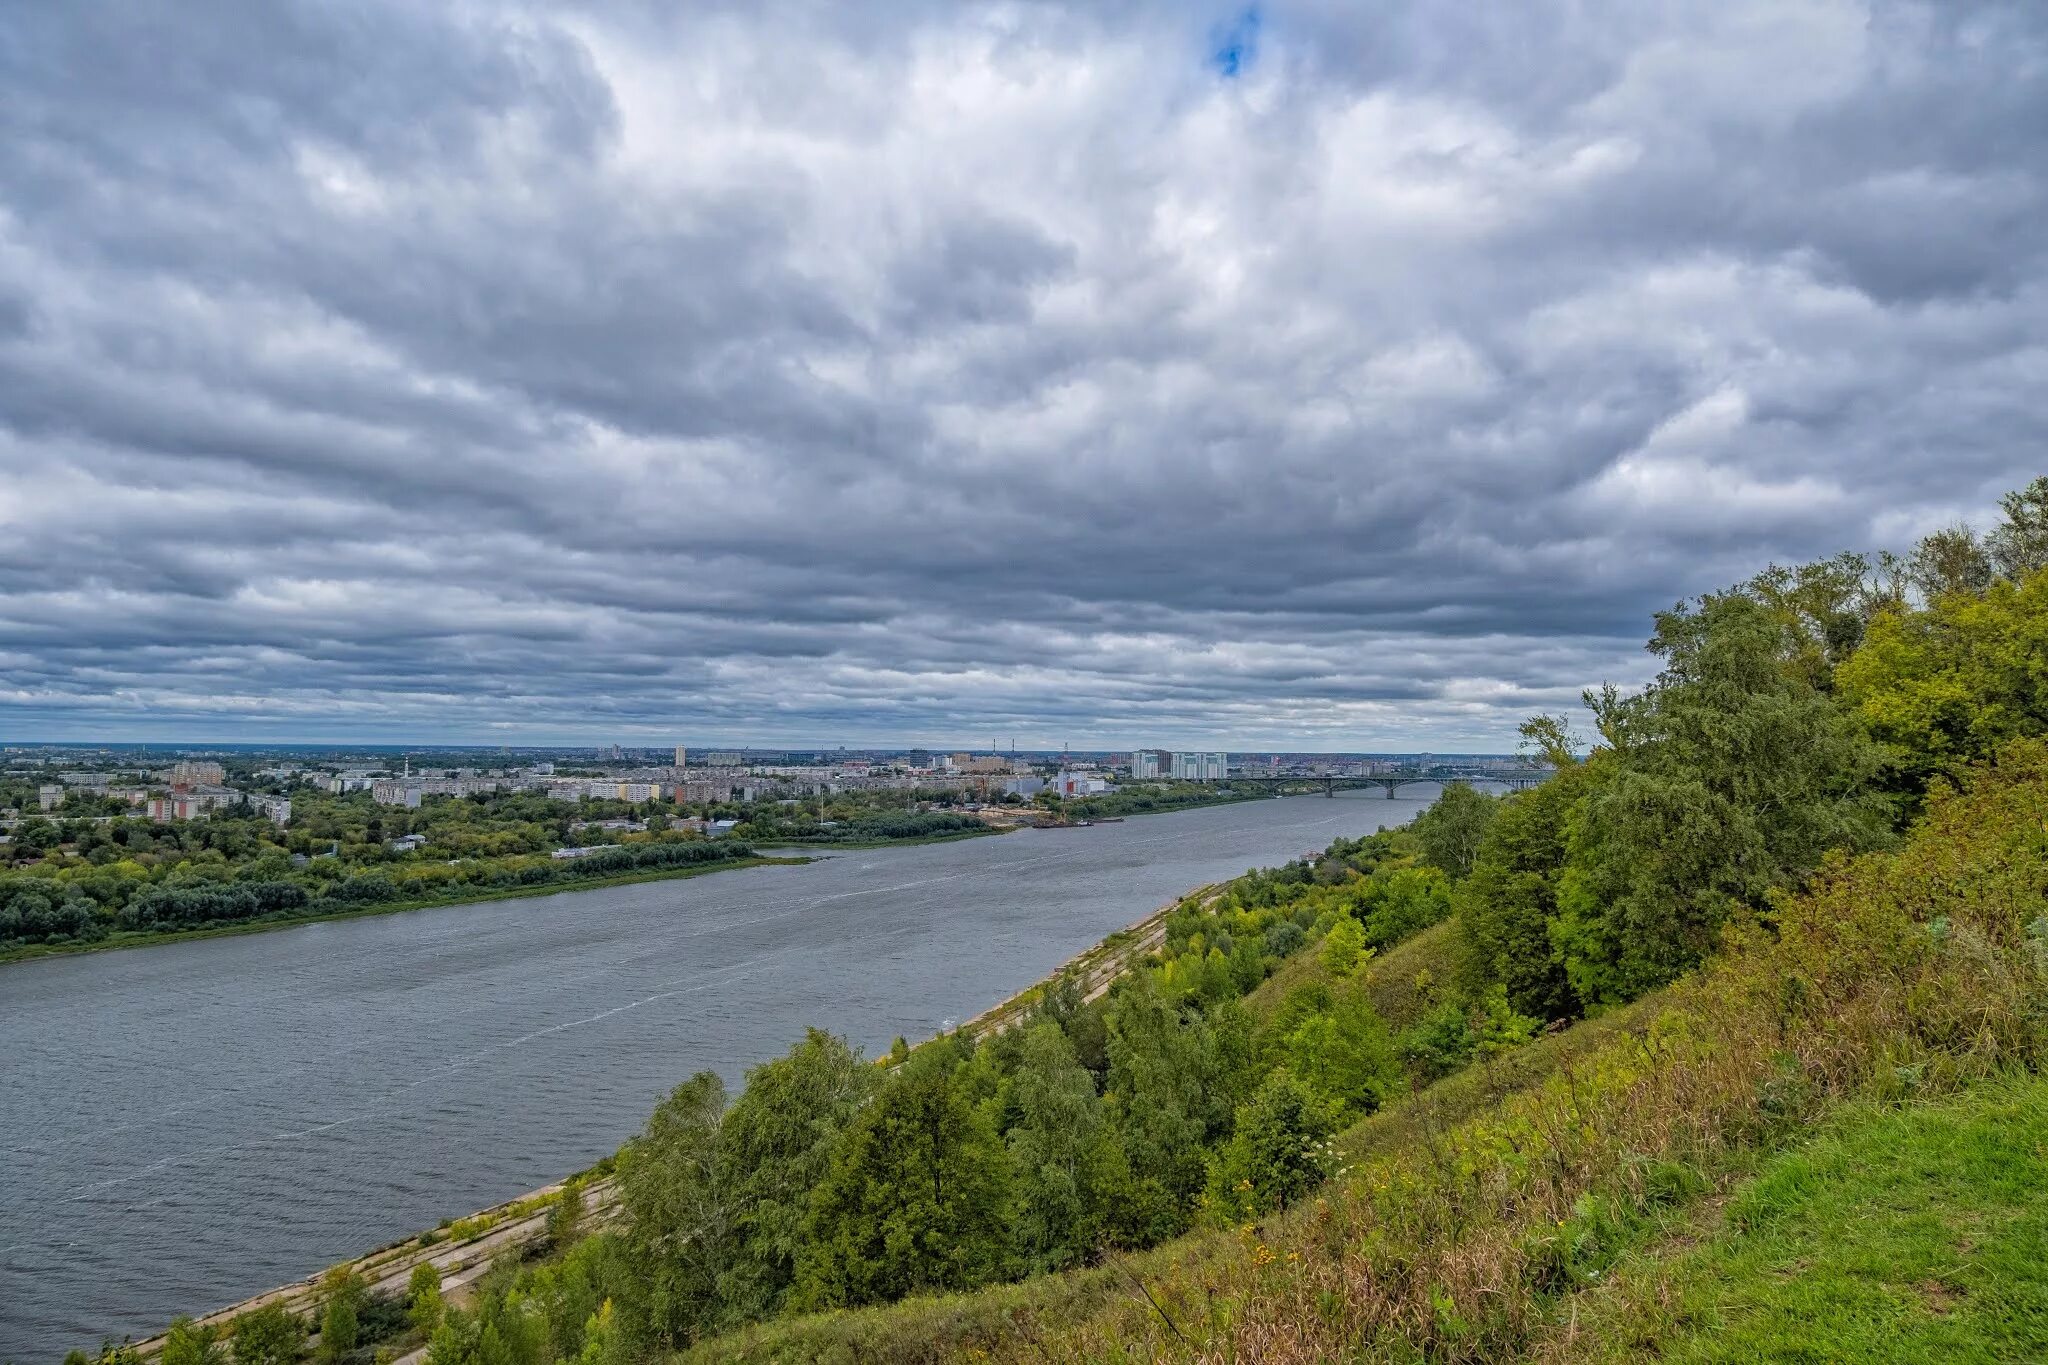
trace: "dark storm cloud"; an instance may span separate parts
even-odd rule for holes
[[[1651,610],[1781,560],[1909,541],[2039,472],[2048,332],[2048,22],[2031,6],[1885,3],[1526,5],[840,5],[25,6],[0,35],[0,715],[9,734],[957,740],[1506,747],[1518,716],[1650,669],[1638,646]]]

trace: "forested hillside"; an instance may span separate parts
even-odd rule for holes
[[[1589,691],[1591,735],[1558,716],[1532,718],[1524,733],[1558,770],[1544,786],[1500,800],[1455,787],[1409,830],[1333,846],[1325,857],[1243,877],[1173,913],[1158,951],[1092,1000],[1071,980],[1050,983],[1022,1026],[987,1038],[948,1036],[871,1063],[815,1032],[729,1097],[709,1073],[682,1084],[617,1160],[623,1217],[529,1264],[501,1267],[469,1308],[419,1307],[408,1342],[429,1342],[432,1365],[534,1365],[553,1360],[1219,1359],[1223,1360],[1627,1358],[1635,1340],[1699,1343],[1644,1290],[1594,1292],[1622,1265],[1639,1287],[1684,1227],[1722,1229],[1719,1201],[1840,1114],[1881,1113],[2037,1067],[2048,1039],[2048,479],[2014,495],[1987,535],[1955,527],[1900,557],[1851,555],[1767,574],[1661,613],[1650,640],[1662,672],[1644,692]],[[2023,1296],[1981,1359],[2048,1354],[2048,1305]],[[1834,1240],[1867,1235],[1853,1216],[1828,1223]],[[1583,1301],[1601,1332],[1567,1331]]]

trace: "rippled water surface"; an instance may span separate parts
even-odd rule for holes
[[[68,1348],[158,1330],[173,1314],[213,1309],[426,1226],[515,1196],[598,1159],[635,1131],[659,1095],[694,1071],[712,1067],[736,1082],[746,1066],[783,1051],[808,1023],[837,1030],[871,1051],[972,1016],[1186,889],[1411,817],[1426,801],[1352,793],[1245,803],[1088,828],[839,854],[802,867],[777,866],[0,967],[0,1361],[53,1361]]]

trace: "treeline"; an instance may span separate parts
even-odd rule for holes
[[[295,787],[293,822],[284,830],[240,808],[202,819],[159,823],[133,816],[99,823],[77,817],[78,802],[20,821],[0,855],[12,867],[0,872],[0,947],[98,942],[112,932],[160,931],[401,902],[432,902],[656,868],[745,857],[761,842],[877,843],[990,832],[976,817],[948,810],[921,810],[917,792],[854,792],[830,797],[823,824],[813,806],[643,803],[590,799],[571,804],[528,792],[488,793],[466,798],[431,797],[418,809],[377,805],[366,791],[339,795]],[[675,824],[683,809],[739,819],[725,853],[675,854],[644,850],[698,844]],[[566,865],[543,856],[557,848],[614,837],[587,829],[587,822],[628,817],[645,823],[647,831],[616,836],[630,853],[593,855]],[[406,834],[426,840],[416,852],[391,843]]]
[[[1664,663],[1656,682],[1635,696],[1608,688],[1585,694],[1597,734],[1589,753],[1563,717],[1536,717],[1523,733],[1559,770],[1554,781],[1473,814],[1485,826],[1456,902],[1471,987],[1501,986],[1516,1009],[1546,1019],[1571,1018],[1633,999],[1690,971],[1716,949],[1730,923],[1771,925],[1774,898],[1805,883],[1830,856],[1885,846],[1921,811],[1928,788],[2015,739],[2048,731],[2048,478],[2004,499],[2004,521],[1983,538],[1961,525],[1933,534],[1906,556],[1849,554],[1797,568],[1774,568],[1743,584],[1660,613],[1649,647]]]
[[[965,834],[983,834],[991,832],[990,826],[976,816],[950,812],[902,809],[874,811],[828,825],[811,824],[799,826],[782,836],[808,843],[834,843],[924,839]],[[761,839],[777,837],[778,828],[758,817],[745,824],[750,838]]]
[[[197,869],[185,880],[158,884],[116,876],[69,882],[27,877],[0,881],[0,947],[36,943],[92,942],[116,932],[174,932],[271,919],[301,918],[402,903],[462,898],[483,892],[565,885],[647,871],[686,868],[753,857],[753,850],[743,843],[692,839],[631,844],[574,859],[522,858],[423,868],[424,875],[394,876],[384,870],[347,870],[338,878],[321,877],[318,863],[296,875],[206,876],[210,868]],[[244,871],[277,872],[283,869],[253,865]]]
[[[1243,794],[1227,792],[1206,784],[1172,782],[1131,785],[1117,791],[1066,799],[1055,803],[1055,808],[1071,818],[1086,819],[1165,812],[1244,799]]]

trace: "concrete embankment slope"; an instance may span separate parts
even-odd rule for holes
[[[960,1030],[976,1038],[999,1033],[1022,1021],[1050,982],[1070,973],[1081,981],[1085,1001],[1098,998],[1107,991],[1111,982],[1135,961],[1156,949],[1165,938],[1167,920],[1180,905],[1197,898],[1206,906],[1220,892],[1214,885],[1201,887],[1160,907],[1150,915],[1070,958],[1046,978],[967,1021]]]
[[[363,1279],[373,1297],[396,1298],[405,1296],[411,1276],[419,1265],[431,1265],[439,1275],[444,1298],[460,1303],[468,1286],[483,1275],[499,1256],[531,1247],[548,1237],[549,1222],[568,1182],[561,1182],[454,1222],[450,1227],[472,1230],[460,1238],[433,1231],[386,1246],[346,1264]],[[274,1304],[317,1322],[324,1269],[302,1280],[269,1291],[196,1319],[200,1325],[223,1329],[243,1313]],[[609,1177],[584,1184],[582,1226],[600,1225],[616,1216],[618,1191]],[[153,1358],[165,1341],[160,1335],[135,1344],[139,1355]]]

